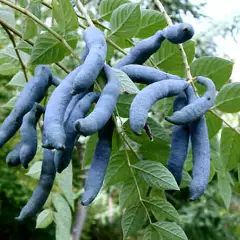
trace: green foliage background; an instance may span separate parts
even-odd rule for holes
[[[142,86],[136,85],[121,71],[117,71],[121,84],[121,95],[118,102],[116,115],[120,115],[123,124],[120,129],[125,133],[123,139],[116,130],[114,134],[112,155],[105,180],[103,189],[94,203],[89,208],[81,239],[123,239],[121,238],[140,239],[239,239],[240,233],[240,160],[240,135],[238,127],[239,97],[240,83],[231,83],[232,62],[213,55],[209,56],[204,55],[207,51],[195,41],[191,40],[184,44],[193,77],[200,75],[212,78],[219,92],[214,106],[206,115],[211,145],[211,175],[206,193],[196,202],[188,202],[188,185],[191,179],[191,151],[184,167],[183,181],[180,192],[173,177],[164,166],[167,162],[170,148],[171,125],[164,120],[164,116],[170,115],[172,106],[172,98],[156,103],[153,107],[148,121],[155,141],[150,142],[146,136],[137,137],[130,130],[128,119],[128,112],[132,99]],[[1,160],[0,165],[0,194],[1,198],[0,213],[0,238],[5,239],[69,239],[79,208],[78,200],[81,196],[84,179],[86,175],[97,139],[95,135],[82,140],[77,144],[72,163],[62,174],[58,175],[51,195],[38,217],[22,224],[17,223],[14,219],[26,203],[35,187],[40,173],[42,152],[40,146],[36,157],[27,171],[21,167],[11,168],[5,164],[6,155],[19,140],[19,133],[0,151]],[[54,74],[62,78],[66,75],[66,69],[72,70],[78,65],[80,56],[84,48],[82,32],[87,23],[79,12],[76,16],[77,8],[70,4],[75,1],[61,0],[46,1],[36,0],[18,0],[14,6],[21,6],[33,14],[33,18],[25,15],[13,8],[8,7],[0,0],[0,23],[14,34],[14,39],[21,58],[26,68],[29,80],[36,64],[50,64]],[[163,15],[159,13],[154,1],[142,1],[141,5],[130,1],[110,0],[84,2],[95,25],[104,31],[108,44],[108,62],[113,66],[125,52],[139,40],[150,36],[167,25]],[[1,83],[0,96],[0,117],[2,122],[10,111],[19,92],[26,82],[19,59],[4,28],[0,28],[0,79]],[[154,54],[146,64],[185,78],[184,64],[178,47],[168,42],[164,42],[160,50]],[[200,10],[202,5],[193,5],[188,1],[174,1],[162,1],[173,21],[181,21],[180,11],[192,13],[195,18],[202,17]],[[44,25],[37,23],[33,19],[38,17]],[[100,75],[98,81],[101,86],[103,82]],[[197,85],[200,94],[204,91]],[[47,96],[42,103],[47,104]],[[22,37],[16,37],[18,31]],[[61,63],[61,67],[53,63]],[[50,88],[49,95],[54,88]],[[16,1],[7,1],[14,4]]]

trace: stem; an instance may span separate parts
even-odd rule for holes
[[[235,132],[239,135],[240,135],[240,133],[233,127],[227,122],[219,115],[218,116],[218,112],[217,114],[214,110],[209,110],[209,111],[222,121],[222,122]]]
[[[183,61],[185,68],[185,69],[187,80],[188,81],[191,83],[196,93],[196,87],[194,86],[191,73],[188,61],[185,51],[182,44],[178,44],[180,50],[182,55]],[[154,0],[154,2],[159,9],[160,11],[163,15],[169,26],[172,26],[173,24],[172,20],[171,19],[165,10],[165,9],[160,0]]]
[[[0,2],[22,13],[33,20],[35,22],[41,26],[50,33],[61,42],[64,44],[64,45],[79,62],[81,62],[80,58],[78,56],[73,50],[70,45],[69,45],[65,39],[52,29],[47,26],[34,15],[32,13],[25,9],[10,2],[6,0],[0,0]]]
[[[30,40],[24,40],[21,33],[17,30],[14,28],[13,28],[1,19],[0,20],[0,24],[4,27],[8,29],[17,36],[22,39],[30,45],[32,46],[35,44]],[[58,67],[62,69],[64,72],[69,73],[70,71],[64,67],[64,66],[59,63],[55,63]]]
[[[14,49],[18,58],[24,74],[26,81],[27,83],[28,79],[26,69],[26,67],[22,60],[22,59],[18,50],[16,44],[14,37],[10,31],[9,31],[7,27],[2,25],[7,34],[8,34],[9,38],[12,43]]]
[[[90,26],[94,26],[94,24],[91,19],[82,3],[81,2],[80,0],[77,0],[77,7],[82,14],[83,14],[86,19],[86,20],[89,25]]]
[[[125,148],[125,152],[128,164],[129,167],[134,180],[134,182],[136,186],[139,197],[139,199],[141,203],[144,208],[148,218],[150,224],[152,224],[151,218],[146,206],[145,206],[143,198],[142,198],[140,190],[138,184],[136,177],[132,168],[129,156]],[[120,136],[122,136],[121,133]]]

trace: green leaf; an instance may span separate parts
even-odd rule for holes
[[[209,182],[211,182],[212,181],[214,176],[215,176],[216,172],[215,167],[215,161],[212,160],[210,164],[210,171]]]
[[[218,176],[218,186],[219,192],[224,202],[226,208],[229,209],[229,208],[231,201],[232,195],[232,191],[231,186],[229,180],[226,176],[221,176],[219,173]]]
[[[8,44],[9,42],[9,38],[7,34],[3,28],[1,28],[0,31],[0,48],[2,48]]]
[[[114,10],[120,6],[120,5],[130,2],[127,0],[102,0],[100,3],[99,10],[100,18],[105,19],[103,20],[109,21]]]
[[[61,174],[57,174],[56,179],[57,182],[63,194],[67,200],[72,209],[74,210],[74,203],[73,199],[72,182],[73,176],[72,169],[72,165],[71,161],[69,165]]]
[[[180,186],[180,188],[183,188],[188,187],[192,179],[188,172],[184,171],[182,173],[182,180]]]
[[[148,9],[141,9],[141,24],[140,29],[136,37],[141,38],[146,38],[151,36],[155,34],[157,31],[162,29],[167,26],[167,23],[163,15],[159,11]]]
[[[31,0],[29,6],[28,5],[28,10],[38,18],[40,19],[41,17],[41,4],[42,0]]]
[[[240,84],[239,82],[235,82],[235,83],[228,84],[223,87],[217,96],[216,99],[215,103],[214,108],[218,108],[220,110],[224,112],[230,113],[239,112],[240,110]]]
[[[52,213],[51,209],[46,209],[41,212],[40,213],[37,218],[36,223],[36,228],[44,229],[45,228],[49,226],[53,221],[53,211]]]
[[[98,134],[93,134],[95,135],[91,135],[88,140],[86,144],[86,147],[84,153],[83,168],[84,168],[89,165],[90,165],[93,157],[95,148],[98,140]]]
[[[17,97],[15,94],[15,96],[11,98],[8,102],[1,106],[4,107],[9,108],[13,108],[15,104],[16,100],[17,102]]]
[[[129,118],[129,112],[130,106],[134,97],[135,97],[135,95],[129,94],[124,94],[120,95],[118,99],[117,106],[118,112],[120,116],[125,118]]]
[[[145,159],[153,161],[160,162],[165,165],[166,164],[169,157],[170,146],[164,141],[155,139],[153,142],[149,141],[149,140],[140,146],[139,152],[143,155]]]
[[[19,4],[21,7],[26,8],[28,3],[28,0],[19,0]]]
[[[139,92],[139,90],[132,80],[129,78],[127,74],[122,71],[118,69],[114,69],[114,70],[116,73],[117,77],[120,82],[120,92],[123,93],[135,94]]]
[[[179,50],[178,45],[170,43],[171,42],[165,41],[162,44],[161,48],[153,55],[153,58],[156,64],[161,70],[174,74],[184,77],[185,75],[185,68],[183,63],[182,56],[181,52]],[[191,40],[183,44],[184,49],[186,53],[189,63],[190,64],[194,58],[195,54],[195,42]]]
[[[240,160],[240,136],[236,132],[229,128],[223,128],[221,136],[221,142],[220,146],[221,158],[222,165],[227,171],[231,170],[236,167],[239,164]]]
[[[125,151],[119,151],[118,153],[113,155],[108,165],[107,171],[104,184],[105,187],[113,185],[117,183],[122,182],[126,180],[132,176],[128,164]],[[134,156],[132,152],[129,151],[128,153],[129,157],[134,164],[137,161],[135,156]]]
[[[25,86],[26,82],[25,76],[23,72],[21,71],[18,72],[18,73],[13,76],[13,77],[7,85],[9,85],[23,87]],[[29,75],[28,76],[29,78]]]
[[[216,57],[206,56],[205,57],[201,57],[194,61],[190,66],[192,75],[195,76],[204,76],[210,78],[215,84],[217,89],[220,89],[229,79],[231,75],[233,66],[233,62],[232,62],[228,60]]]
[[[51,34],[47,32],[40,34],[35,42],[30,59],[30,63],[28,64],[35,64],[33,65],[40,64],[47,64],[56,62],[60,61],[66,56],[70,54],[69,50],[57,39]],[[79,37],[73,34],[69,33],[65,38],[65,39],[69,45],[73,48],[75,48]]]
[[[111,35],[107,38],[111,40],[116,44],[122,48],[129,48],[133,46],[133,44],[132,44],[130,39],[127,39],[123,37],[120,37],[115,35]]]
[[[208,134],[210,139],[211,138],[217,134],[221,128],[222,126],[222,120],[217,117],[212,113],[210,112],[208,112],[204,115],[206,116],[206,120],[208,129]]]
[[[140,175],[146,183],[147,182],[150,186],[158,188],[162,188],[170,190],[179,190],[179,188],[173,176],[166,167],[164,167],[161,163],[152,161],[142,160],[144,161],[140,161],[132,166]]]
[[[152,188],[150,194],[150,196],[149,197],[153,199],[162,199],[166,200],[165,191],[162,189],[156,188]]]
[[[186,240],[188,239],[186,235],[180,226],[175,223],[169,222],[155,222],[157,223],[153,223],[152,225],[162,236],[164,240]]]
[[[39,179],[40,177],[41,170],[42,166],[42,161],[36,161],[30,168],[26,174],[27,175],[35,179]]]
[[[78,27],[78,19],[76,14],[69,0],[53,0],[52,4],[53,10],[53,16],[61,29],[61,32],[65,33],[76,30]]]
[[[143,225],[145,221],[146,215],[145,209],[144,208],[142,204],[137,204],[139,205],[132,206],[126,209],[124,213],[122,223],[123,233],[124,239],[125,239],[132,234],[139,230]]]
[[[125,38],[129,38],[133,37],[138,33],[141,22],[141,17],[140,4],[128,3],[127,3],[120,6],[116,9],[114,11],[112,14],[110,21],[110,26],[112,31],[112,35],[116,35]]]
[[[16,21],[15,18],[14,11],[13,9],[7,6],[1,5],[0,8],[0,19],[1,19],[9,25],[13,27],[17,26],[16,25]]]
[[[240,184],[240,163],[238,166],[238,181]]]
[[[38,29],[36,23],[34,21],[27,17],[26,20],[25,24],[24,22],[23,25],[24,23],[23,32],[23,39],[29,39],[37,35],[38,33]]]
[[[9,64],[13,64],[12,65],[19,68],[20,67],[18,55],[17,57],[16,52],[13,47],[9,47],[9,46],[1,50],[0,51],[0,58],[2,62],[3,60]],[[25,54],[25,53],[20,51],[19,53],[23,62],[27,62],[29,58],[29,55]],[[0,67],[2,65],[1,63]]]
[[[179,221],[179,217],[178,213],[174,207],[168,202],[162,199],[151,199],[147,200],[143,199],[144,203],[150,208],[153,214],[157,220],[162,220],[163,217],[165,217],[170,220],[177,221]]]
[[[163,238],[162,237],[154,227],[151,226],[153,225],[149,225],[145,230],[144,233],[143,240],[163,240]]]
[[[147,122],[151,130],[151,133],[153,137],[153,142],[150,142],[149,138],[145,132],[145,131],[142,132],[144,133],[140,136],[135,135],[131,129],[130,126],[129,121],[125,122],[123,126],[124,131],[127,135],[130,138],[134,141],[138,143],[145,144],[153,144],[153,146],[157,145],[158,143],[162,146],[163,144],[164,146],[170,143],[170,138],[168,133],[160,124],[156,122],[153,118],[149,117],[147,120]],[[163,150],[165,154],[163,155],[167,157],[169,152],[169,146],[166,146],[166,149],[160,149]],[[150,155],[151,158],[155,158],[152,160],[156,160],[156,158],[151,156],[153,155],[152,154],[147,154],[148,156]],[[128,118],[129,112],[129,111],[126,105],[126,110],[127,108],[128,112],[126,112]],[[143,144],[143,152],[145,152],[145,148]],[[157,156],[157,159],[159,159],[159,156]],[[154,143],[156,140],[156,144]]]
[[[129,206],[134,204],[134,205],[139,202],[139,196],[135,182],[133,178],[132,178],[125,182],[124,182],[120,190],[119,195],[119,203],[121,208],[124,208],[129,207]],[[148,188],[148,187],[144,181],[142,179],[138,178],[137,179],[138,187],[141,193],[141,196],[145,196],[147,192]]]
[[[72,217],[70,208],[67,202],[60,194],[56,193],[54,193],[53,196],[53,203],[54,207],[57,211],[58,212],[54,213],[54,218],[56,225],[56,236],[55,234],[56,240],[63,240],[70,239],[70,234],[72,221]]]
[[[28,54],[31,54],[32,50],[33,47],[25,41],[23,40],[17,45],[17,49],[18,49]]]
[[[11,63],[2,63],[0,66],[0,75],[12,76],[16,74],[18,72],[19,68],[18,66],[14,65]]]
[[[106,62],[110,62],[111,60],[114,55],[114,47],[108,43],[107,44],[107,53]]]

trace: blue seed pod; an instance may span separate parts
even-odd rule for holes
[[[20,213],[20,214],[16,219],[20,221],[30,218],[34,216],[39,212],[43,209],[42,208],[46,201],[49,195],[53,185],[56,173],[54,162],[54,154],[51,150],[45,149],[44,148],[42,166],[40,178],[38,185],[27,203],[23,208]]]
[[[182,125],[180,126],[173,126],[172,131],[172,136],[171,143],[170,154],[167,167],[168,167],[169,171],[173,174],[178,184],[180,185],[182,178],[182,174],[184,163],[188,153],[189,135],[189,129],[188,125]],[[185,94],[183,90],[177,97],[174,101],[173,107],[173,111],[177,111],[181,109],[185,106],[186,106],[188,102]]]
[[[85,136],[91,135],[95,133],[101,129],[107,122],[110,118],[113,112],[117,102],[119,96],[120,88],[120,84],[114,71],[110,66],[106,65],[104,67],[104,71],[106,75],[108,82],[105,86],[97,103],[93,111],[85,118],[77,120],[74,125],[75,125],[75,130],[81,134]]]
[[[92,26],[87,28],[84,32],[84,39],[86,43],[87,48],[86,52],[84,52],[83,58],[85,58],[85,60],[82,66],[83,66],[74,79],[73,84],[73,89],[72,93],[73,95],[84,90],[88,89],[94,82],[97,78],[104,65],[106,59],[107,51],[107,46],[104,35],[98,28]],[[87,52],[87,57],[86,55]]]
[[[77,119],[82,118],[86,115],[90,108],[93,102],[96,102],[100,96],[99,93],[91,92],[87,94],[80,100],[79,100],[75,106],[72,105],[73,108],[69,116],[64,123],[64,128],[66,135],[66,148],[63,150],[58,150],[55,152],[54,161],[57,172],[61,173],[69,164],[72,157],[72,153],[74,148],[75,143],[79,137],[79,134],[75,131],[74,127],[74,123]]]
[[[176,75],[173,75],[160,70],[145,66],[135,64],[131,64],[122,67],[119,69],[126,73],[133,82],[145,84],[149,84],[160,81],[168,79],[176,79],[183,80],[183,79]]]
[[[46,140],[43,144],[43,147],[46,148],[64,149],[65,147],[66,136],[64,130],[63,122],[66,109],[72,98],[71,92],[72,88],[73,80],[81,69],[82,65],[79,66],[66,76],[66,77],[56,89],[53,92],[50,97],[47,105],[44,120],[45,132],[46,136]]]
[[[33,106],[35,102],[40,102],[43,98],[48,88],[51,84],[52,76],[50,69],[44,65],[38,65],[35,69],[34,75],[26,84],[20,94],[15,104],[13,109],[7,118],[5,119],[0,128],[0,147],[2,147],[17,131],[21,127],[23,117],[26,113],[30,111]]]
[[[114,126],[112,119],[110,118],[106,125],[100,130],[98,135],[99,139],[95,149],[90,169],[89,169],[84,188],[84,192],[82,195],[82,199],[81,201],[82,205],[86,206],[90,204],[96,197],[100,190],[102,186],[106,172],[108,163],[110,159],[111,152],[112,146],[112,138]]]
[[[190,39],[191,39],[194,34],[194,31],[193,26],[187,23],[179,23],[177,24],[172,25],[174,26],[166,27],[167,28],[163,29],[162,34],[166,39],[172,43],[177,44],[183,43]]]
[[[144,39],[140,41],[131,49],[129,53],[125,56],[117,63],[115,67],[118,68],[120,68],[126,65],[133,64],[142,64],[153,54],[160,48],[162,43],[165,39],[162,33],[162,31],[157,31],[154,35],[148,38]]]
[[[51,81],[52,85],[57,86],[61,83],[62,79],[58,78],[57,76],[53,76]]]
[[[33,159],[36,153],[37,149],[37,142],[38,142],[36,130],[36,125],[41,115],[44,111],[43,107],[39,104],[35,103],[33,107],[23,118],[23,122],[21,128],[20,126],[21,143],[21,147],[19,153],[20,160],[24,168],[28,168],[28,166],[29,162]]]
[[[21,164],[19,155],[20,149],[22,145],[22,144],[20,141],[14,148],[11,152],[9,152],[6,158],[6,163],[10,166],[14,167],[19,165]]]
[[[194,101],[183,108],[179,111],[174,112],[172,116],[168,116],[167,115],[166,120],[174,124],[179,125],[184,125],[192,122],[200,118],[213,106],[215,99],[216,93],[216,89],[214,84],[209,78],[201,77],[197,77],[197,82],[201,84],[206,87],[206,91],[203,96]]]
[[[192,181],[190,185],[190,200],[195,200],[201,196],[204,192],[208,184],[210,173],[210,147],[208,135],[208,131],[206,121],[204,115],[202,117],[189,125],[192,147],[193,158]],[[192,87],[190,86],[185,91],[190,105],[192,103],[199,100],[196,96]]]
[[[172,96],[177,95],[186,88],[187,88],[189,84],[186,81],[182,80],[168,79],[170,80],[161,80],[163,81],[153,83],[149,85],[139,92],[133,100],[130,109],[130,113],[129,118],[131,130],[138,135],[140,135],[145,124],[148,116],[148,113],[152,105],[157,101],[163,98]]]

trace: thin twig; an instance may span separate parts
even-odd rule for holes
[[[240,136],[240,133],[233,127],[220,116],[213,110],[211,109],[212,110],[208,110],[223,122],[223,123],[235,132]]]
[[[185,50],[184,49],[182,44],[178,44],[180,50],[182,55],[183,61],[185,68],[186,76],[188,81],[192,83],[192,85],[194,88],[194,89],[196,93],[196,89],[193,83],[192,82],[192,77],[188,61]],[[172,20],[171,19],[165,10],[164,6],[162,4],[159,0],[154,0],[154,2],[159,9],[160,11],[163,15],[169,26],[172,26],[173,24]]]
[[[22,59],[18,50],[16,44],[14,37],[7,27],[3,25],[2,25],[4,29],[8,35],[10,40],[12,43],[14,49],[18,58],[23,72],[25,77],[26,81],[28,81],[27,73],[26,71],[26,67],[22,60]]]
[[[141,195],[141,191],[140,191],[136,177],[132,168],[132,167],[128,153],[125,148],[125,152],[128,164],[129,167],[134,180],[135,185],[139,196],[139,199],[141,203],[144,208],[148,218],[150,224],[152,224],[151,218],[147,208],[144,203],[143,199]],[[122,136],[121,133],[120,136]]]
[[[24,8],[21,7],[10,2],[6,0],[0,0],[0,3],[2,3],[22,13],[33,20],[35,22],[41,26],[50,33],[61,42],[63,43],[66,48],[70,51],[74,58],[76,58],[80,63],[81,61],[81,60],[78,55],[74,52],[70,45],[69,45],[65,39],[52,29],[50,28],[46,25],[34,15],[29,11]]]
[[[86,20],[89,25],[90,26],[94,26],[94,24],[87,12],[85,8],[81,2],[80,0],[77,0],[77,7],[82,14],[83,14],[86,19]]]
[[[22,34],[16,29],[7,24],[6,22],[1,19],[0,18],[0,23],[2,26],[7,28],[8,29],[17,36],[22,39],[30,45],[33,46],[34,44],[31,40],[23,39]],[[64,72],[69,73],[70,71],[64,67],[64,66],[59,63],[55,63],[58,67],[62,69]]]

